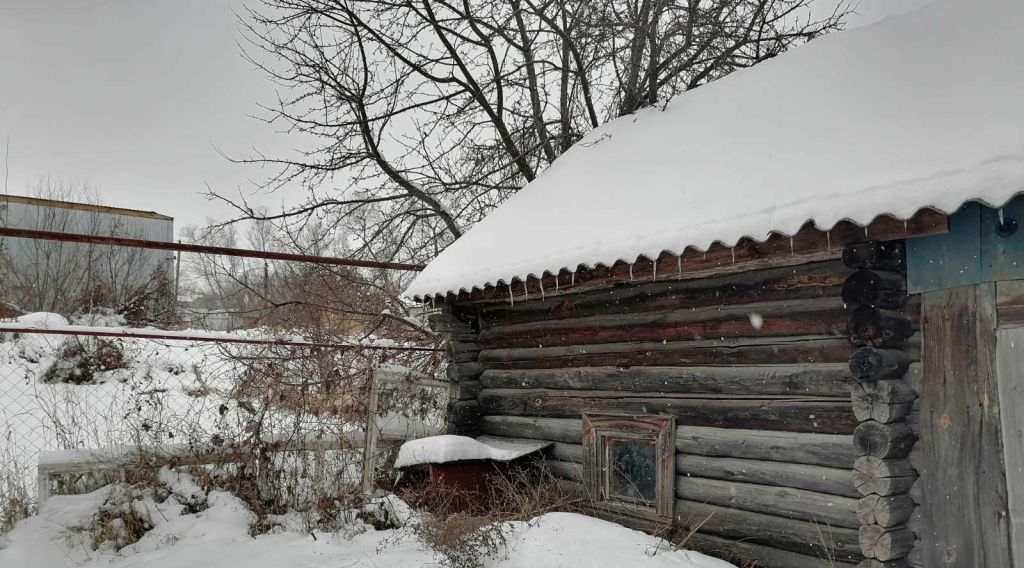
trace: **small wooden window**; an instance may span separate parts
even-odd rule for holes
[[[583,438],[586,480],[591,499],[598,507],[663,517],[671,517],[674,498],[674,419],[669,416],[640,416],[609,414],[584,414]]]

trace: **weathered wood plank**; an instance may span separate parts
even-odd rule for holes
[[[676,451],[689,455],[703,455],[715,457],[776,461],[782,463],[799,463],[839,468],[852,468],[858,454],[850,435],[839,435],[689,426],[678,426],[676,430]],[[480,420],[481,431],[487,435],[552,441],[578,445],[582,438],[582,419],[487,415]]]
[[[639,394],[619,391],[587,391],[532,389],[485,389],[480,392],[479,400],[483,414],[574,418],[587,411],[614,412],[640,414],[657,413],[674,415],[681,423],[697,426],[728,427],[840,434],[852,433],[858,425],[849,401],[831,398],[789,397],[768,398],[760,397],[743,398],[738,395],[717,395]]]
[[[745,304],[768,301],[838,297],[843,283],[851,272],[838,261],[828,261],[795,267],[773,267],[761,270],[695,280],[655,282],[639,282],[587,292],[576,291],[565,295],[548,295],[543,299],[538,297],[527,301],[507,302],[478,306],[454,306],[458,310],[466,309],[474,315],[478,313],[484,325],[497,323],[504,325],[529,322],[612,314],[633,314],[726,305]]]
[[[988,568],[1007,568],[1012,567],[1006,483],[999,413],[1000,403],[994,375],[994,331],[995,325],[994,284],[981,284],[923,294],[922,316],[923,332],[928,341],[921,394],[921,431],[923,496],[922,513],[923,529],[922,556],[924,565],[931,567],[954,566],[984,566]]]
[[[738,458],[717,457],[678,453],[676,457],[677,473],[684,476],[752,483],[775,487],[786,487],[848,497],[860,497],[853,484],[853,473],[851,468],[838,468],[796,463]]]
[[[998,322],[999,326],[1016,325],[1024,323],[1024,280],[999,281],[996,284],[997,289],[996,294],[996,298]]]
[[[778,461],[835,467],[852,467],[857,457],[857,451],[853,444],[852,436],[808,433],[686,426],[679,426],[676,433],[676,448],[679,453]]]
[[[524,417],[520,416],[499,416],[489,415],[481,418],[481,428],[482,432],[489,435],[506,437],[553,441],[574,444],[580,444],[582,439],[582,419]]]
[[[859,547],[859,535],[857,530],[840,527],[829,527],[822,524],[741,510],[698,502],[677,500],[675,507],[676,518],[684,526],[700,526],[700,532],[730,539],[741,539],[750,543],[764,545],[817,557],[833,556],[844,561],[858,561],[862,559]]]
[[[470,362],[448,363],[446,370],[447,379],[457,382],[477,380],[484,370],[484,367],[479,362],[474,361]]]
[[[550,459],[544,462],[551,473],[556,477],[569,480],[582,482],[583,478],[583,464]]]
[[[698,340],[704,338],[799,336],[804,335],[844,335],[847,327],[847,313],[839,297],[755,303],[737,306],[714,306],[702,308],[689,307],[673,311],[632,314],[604,314],[579,318],[557,319],[507,325],[495,325],[482,329],[479,343],[486,348],[534,347],[629,342]],[[757,326],[752,323],[751,313],[758,315]]]
[[[807,365],[766,365],[723,367],[636,367],[625,369],[613,367],[583,367],[560,369],[485,370],[479,379],[485,388],[565,389],[570,390],[612,390],[632,392],[789,395],[834,396],[845,397],[855,383],[847,364],[839,363]]]
[[[533,348],[488,349],[481,351],[478,360],[490,369],[555,368],[593,366],[618,366],[622,367],[670,365],[735,365],[825,363],[841,363],[849,360],[852,349],[846,338],[811,336],[810,337],[752,338],[695,341],[623,343]]]
[[[757,568],[858,568],[857,564],[841,562],[782,550],[768,546],[754,544],[740,540],[731,540],[698,532],[693,534],[683,545],[688,548],[710,555],[732,561],[739,566],[744,562],[756,562]]]
[[[676,497],[684,500],[705,503],[749,511],[814,522],[827,526],[857,528],[861,525],[857,515],[858,501],[852,498],[784,487],[776,487],[695,477],[677,476],[675,489]]]
[[[1024,412],[1020,411],[1024,408],[1024,327],[999,329],[997,337],[996,377],[999,395],[999,401],[1004,411],[1000,413],[1007,482],[1007,499],[1009,515],[1011,522],[1012,551],[1019,564],[1024,558]]]

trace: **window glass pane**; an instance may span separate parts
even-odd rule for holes
[[[608,464],[609,471],[608,480],[609,497],[619,499],[652,503],[656,500],[656,480],[657,474],[655,445],[653,440],[633,440],[609,439]]]

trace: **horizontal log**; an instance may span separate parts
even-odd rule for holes
[[[660,282],[635,282],[629,286],[619,286],[563,295],[546,295],[544,299],[537,297],[530,301],[505,302],[483,306],[456,306],[456,309],[468,309],[474,316],[478,313],[484,327],[497,324],[503,325],[613,314],[632,314],[771,301],[839,297],[841,288],[851,271],[837,261],[827,261],[798,267],[775,267],[761,270],[702,279]]]
[[[901,240],[889,241],[880,241],[876,240],[844,246],[842,258],[844,265],[852,269],[875,269],[900,272],[904,271],[906,267],[905,243]]]
[[[915,509],[916,505],[912,498],[907,494],[887,496],[872,494],[859,499],[857,514],[862,525],[876,525],[886,528],[893,527],[907,523]]]
[[[902,377],[908,369],[911,363],[910,355],[905,351],[900,349],[883,349],[872,347],[861,347],[852,353],[849,363],[849,367],[853,376],[861,380],[877,380]]]
[[[683,527],[699,527],[700,532],[729,539],[742,540],[755,544],[759,544],[821,558],[836,558],[842,561],[859,561],[863,558],[860,552],[858,530],[840,527],[829,527],[818,523],[803,521],[698,502],[677,500],[675,506],[676,519]]]
[[[582,419],[544,418],[513,416],[492,416],[483,416],[480,422],[480,426],[483,433],[494,436],[552,441],[574,444],[580,444],[582,440]]]
[[[678,426],[676,433],[676,451],[687,454],[754,459],[828,466],[837,468],[852,467],[857,456],[857,451],[853,444],[852,436],[823,434],[689,426]]]
[[[920,541],[916,541],[915,545],[907,555],[905,560],[909,568],[924,568],[923,552],[923,548]]]
[[[853,485],[853,475],[852,468],[837,468],[805,464],[738,458],[705,456],[682,453],[677,453],[676,458],[676,470],[681,476],[758,484],[773,487],[786,487],[848,497],[860,497]]]
[[[548,454],[555,460],[582,464],[584,461],[584,447],[580,444],[575,444],[556,442],[551,445],[548,450]]]
[[[481,415],[479,403],[475,400],[467,400],[463,401],[456,401],[449,403],[448,410],[449,432],[453,434],[474,437],[480,433],[479,426]]]
[[[798,336],[803,335],[845,335],[847,326],[847,314],[840,298],[827,298],[766,302],[736,306],[689,307],[667,312],[653,312],[634,314],[604,314],[579,318],[545,320],[518,324],[489,326],[480,332],[480,344],[486,348],[534,347],[629,342],[698,340],[704,338]]]
[[[479,379],[487,389],[504,388],[588,390],[610,390],[633,392],[784,395],[790,394],[844,397],[855,383],[847,364],[840,363],[798,365],[767,365],[724,367],[636,367],[625,369],[613,367],[583,367],[559,369],[485,370]]]
[[[901,494],[908,492],[917,478],[917,473],[907,459],[886,460],[869,456],[865,456],[857,459],[854,465],[854,486],[864,495],[875,494],[885,496]]]
[[[727,458],[739,458],[825,466],[839,469],[852,468],[858,456],[850,435],[839,435],[684,426],[677,426],[675,441],[677,451],[689,455],[693,454]],[[487,435],[561,442],[568,444],[580,444],[582,439],[582,419],[577,419],[487,415],[480,420],[481,431]]]
[[[854,445],[866,456],[871,456],[885,459],[902,458],[908,456],[916,438],[904,422],[899,422],[888,424],[872,421],[859,423],[854,434]]]
[[[866,559],[856,566],[859,568],[910,568],[905,557],[895,560],[883,561],[875,559]]]
[[[850,313],[848,323],[848,333],[852,342],[859,345],[866,345],[878,347],[899,347],[915,333],[910,318],[900,312],[880,309],[869,306],[860,306]]]
[[[852,389],[851,399],[853,411],[858,420],[863,421],[872,420],[883,423],[891,423],[902,419],[909,414],[917,397],[916,393],[909,383],[901,379],[892,379],[872,382],[858,382]]]
[[[456,400],[475,400],[482,389],[481,381],[463,381],[451,383],[451,396]]]
[[[573,418],[581,416],[585,412],[606,412],[637,414],[655,413],[673,415],[682,423],[697,426],[727,427],[841,434],[852,433],[858,424],[848,400],[829,398],[789,397],[768,398],[760,397],[743,398],[738,395],[713,395],[639,394],[616,391],[591,391],[528,389],[483,389],[478,397],[483,414]]]
[[[445,346],[446,356],[449,362],[466,362],[475,361],[481,349],[479,343],[474,343],[455,341],[449,341]]]
[[[895,560],[905,557],[914,545],[914,534],[904,526],[887,528],[876,525],[866,525],[860,527],[859,536],[861,551],[864,556],[883,561]]]
[[[863,306],[868,306],[891,309],[900,309],[906,304],[908,299],[905,276],[896,272],[862,269],[851,274],[844,284],[841,295],[843,302],[852,307]]]
[[[482,373],[484,369],[482,364],[476,361],[472,362],[448,363],[446,370],[447,378],[451,381],[457,382],[477,380]]]
[[[487,349],[480,352],[479,361],[490,369],[556,368],[594,366],[617,366],[622,367],[672,365],[745,365],[768,364],[835,363],[848,361],[852,350],[846,338],[810,336],[779,338],[751,338],[695,341],[623,343],[534,348]]]
[[[582,481],[583,477],[582,468],[581,464],[576,463],[549,459],[545,460],[545,464],[552,475],[559,478],[576,481]]]
[[[857,568],[857,564],[841,562],[831,562],[820,558],[778,549],[773,547],[755,544],[740,540],[731,540],[698,532],[688,536],[690,537],[681,546],[733,562],[742,567],[744,562],[753,562],[752,566],[759,568]]]
[[[450,312],[445,311],[428,314],[427,321],[430,328],[435,332],[441,335],[451,338],[459,337],[458,339],[475,337],[476,331],[471,323],[458,318]],[[468,319],[475,320],[475,316],[464,316]]]
[[[677,476],[675,490],[677,498],[698,502],[819,523],[825,526],[856,528],[860,526],[857,514],[859,504],[856,499],[804,490],[694,477]]]

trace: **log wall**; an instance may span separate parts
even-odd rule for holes
[[[855,486],[861,497],[858,501],[859,541],[865,559],[860,568],[916,565],[920,547],[912,519],[920,501],[911,491],[919,475],[911,458],[917,437],[911,417],[917,403],[921,371],[919,352],[910,342],[919,328],[919,304],[907,295],[905,249],[902,241],[870,242],[847,246],[844,251],[844,263],[855,270],[844,284],[842,296],[849,314],[848,332],[852,344],[857,347],[850,361],[850,370],[856,379],[851,398],[858,425],[853,436],[858,456],[855,465]]]
[[[862,561],[863,495],[854,484],[854,464],[861,455],[854,442],[864,412],[886,412],[881,406],[856,407],[850,391],[862,384],[849,370],[854,349],[848,337],[853,326],[882,351],[899,345],[906,362],[882,356],[879,364],[906,368],[918,355],[914,306],[882,304],[878,311],[861,310],[855,321],[843,298],[844,287],[855,271],[836,259],[697,279],[627,283],[578,293],[509,302],[455,303],[442,319],[461,331],[461,340],[452,342],[450,376],[459,386],[452,402],[453,431],[553,441],[548,460],[554,473],[576,483],[582,479],[581,415],[587,411],[674,415],[676,422],[676,518],[679,523],[699,528],[691,543],[716,554],[732,553],[770,567],[855,566]],[[890,433],[883,416],[882,433],[860,431],[866,445],[875,438],[900,440],[900,432]],[[903,405],[907,395],[895,383],[883,382],[880,392]],[[906,505],[902,501],[877,505],[879,516]],[[890,458],[904,449],[880,450],[871,449]],[[878,292],[887,298],[890,282],[885,279]]]

